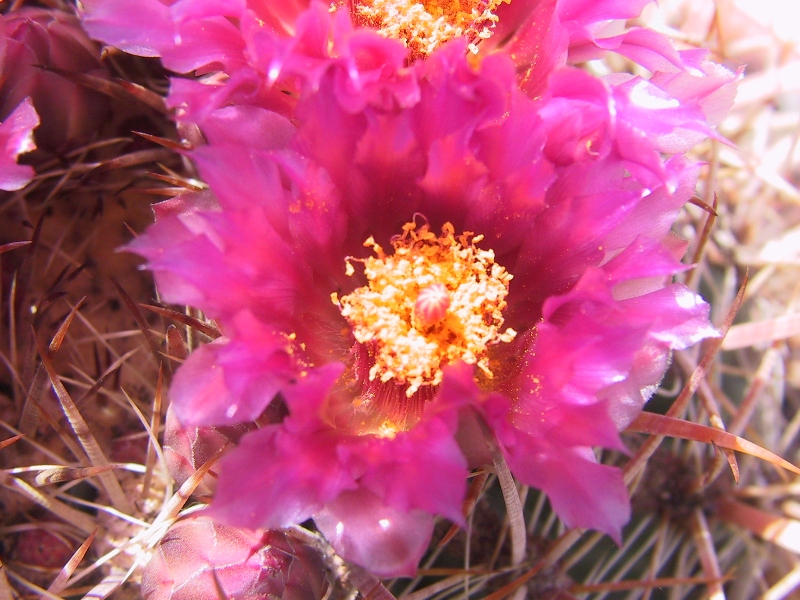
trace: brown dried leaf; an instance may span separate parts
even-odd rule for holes
[[[489,472],[479,472],[473,479],[471,483],[466,497],[462,503],[462,514],[466,517],[470,514],[478,500],[485,484],[489,476]],[[453,524],[437,546],[439,548],[443,547],[452,540],[459,530],[460,526]]]
[[[118,282],[112,276],[111,280],[120,294],[126,306],[131,312],[147,342],[154,357],[159,361],[159,350],[158,346],[151,336],[148,323],[136,304]]]
[[[800,474],[799,468],[773,453],[743,438],[718,429],[659,414],[644,412],[639,415],[629,426],[626,431],[673,437],[697,441],[735,450],[757,457],[796,474]]]
[[[6,576],[5,571],[5,567],[0,560],[0,600],[14,600],[14,594],[9,582]]]
[[[41,361],[47,372],[54,390],[66,417],[93,466],[104,466],[109,464],[99,445],[89,429],[84,419],[60,379],[50,359],[48,352],[34,332],[34,336]],[[128,514],[133,514],[133,510],[118,481],[112,472],[108,471],[99,475],[99,479],[115,508]]]
[[[76,551],[51,584],[46,591],[56,594],[60,594],[66,587],[67,582],[77,567],[83,559],[86,553],[93,542],[97,533],[97,529],[95,529]]]
[[[723,497],[718,504],[717,516],[723,520],[740,526],[766,540],[800,555],[800,521],[773,514],[730,498]]]
[[[45,509],[88,534],[95,529],[95,522],[89,515],[73,508],[48,495],[42,493],[22,480],[0,471],[0,484],[9,489],[21,494]]]
[[[17,242],[11,242],[6,244],[0,245],[0,254],[31,244],[31,241],[19,241]]]
[[[167,149],[148,149],[131,152],[103,162],[95,168],[87,173],[87,175],[100,173],[118,169],[122,169],[149,163],[154,163],[174,157]]]
[[[785,339],[795,336],[800,335],[800,314],[794,314],[766,320],[739,324],[732,326],[722,344],[722,350],[734,350]]]
[[[51,354],[58,352],[65,337],[68,329],[74,319],[77,312],[81,307],[86,299],[86,295],[78,301],[78,302],[71,310],[67,317],[62,323],[49,344],[49,350]]]
[[[155,463],[161,417],[162,396],[163,386],[163,363],[159,363],[159,368],[157,384],[154,399],[149,434],[151,438],[148,444],[145,464],[146,468],[142,486],[142,498],[148,497],[150,487],[152,479],[153,470]]]
[[[169,149],[179,152],[191,149],[191,147],[169,139],[141,132],[131,132],[136,135]]]
[[[17,435],[7,439],[0,442],[0,450],[4,448],[9,446],[23,437],[24,437],[24,434],[19,434]]]
[[[145,304],[140,304],[144,308],[172,319],[190,327],[204,334],[213,339],[221,337],[221,332],[215,327],[198,319],[177,311],[162,307]]]
[[[569,590],[571,593],[580,594],[635,590],[640,590],[680,586],[701,585],[718,582],[722,583],[731,579],[733,577],[729,574],[720,578],[694,577],[681,577],[663,578],[643,580],[627,580],[611,582],[606,582],[594,584],[576,584],[571,586]]]
[[[108,464],[103,466],[93,467],[75,468],[55,466],[56,467],[46,468],[34,478],[35,485],[40,486],[91,477],[121,466],[120,464]]]
[[[136,84],[122,80],[112,80],[83,73],[77,73],[49,66],[40,66],[38,68],[60,75],[76,84],[103,94],[109,97],[126,101],[134,100],[142,103],[162,114],[168,114],[168,109],[165,99],[154,92]]]

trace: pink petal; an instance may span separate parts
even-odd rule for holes
[[[0,189],[8,191],[15,191],[24,187],[35,175],[33,168],[26,165],[17,165],[18,155],[32,151],[36,147],[33,138],[33,131],[39,123],[39,118],[29,98],[26,98],[0,125]]]
[[[208,511],[209,516],[224,523],[246,528],[279,528],[302,522],[339,496],[343,491],[357,489],[357,485],[345,468],[337,462],[331,451],[335,447],[337,435],[331,431],[317,431],[306,434],[288,431],[277,425],[270,425],[244,436],[238,447],[226,455],[219,464],[220,476],[214,501]]]
[[[379,577],[414,576],[418,563],[428,546],[433,530],[433,517],[419,510],[408,512],[400,511],[382,504],[379,498],[366,489],[342,494],[314,516],[315,523],[340,556],[365,568]]]
[[[244,312],[237,315],[233,323],[236,335],[234,339],[220,338],[195,350],[177,371],[170,390],[170,394],[176,414],[182,423],[188,426],[241,423],[257,419],[281,389],[295,375],[295,368],[289,352],[286,338],[257,321],[252,314]]]
[[[342,445],[339,450],[340,459],[348,464],[354,473],[360,473],[359,482],[362,488],[369,489],[388,506],[402,512],[422,510],[428,513],[439,514],[457,523],[462,523],[461,502],[465,494],[467,473],[465,460],[453,438],[452,430],[437,418],[417,424],[410,431],[397,433],[394,438],[362,437]]]
[[[621,540],[621,530],[630,518],[630,507],[628,494],[620,469],[596,463],[590,450],[558,449],[545,446],[526,436],[518,436],[516,445],[508,449],[509,466],[520,481],[540,489],[546,493],[554,509],[567,526],[599,530],[609,535],[619,544]]]

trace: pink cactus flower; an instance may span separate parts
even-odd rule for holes
[[[39,124],[39,117],[28,97],[0,124],[0,190],[13,191],[21,189],[28,184],[35,174],[33,168],[27,165],[18,165],[17,160],[19,155],[32,151],[36,148],[33,136],[33,131]]]
[[[196,350],[177,372],[170,391],[176,416],[186,427],[251,422],[279,403],[288,416],[249,433],[221,461],[216,495],[208,513],[223,523],[255,529],[282,527],[312,518],[340,554],[382,576],[412,574],[430,539],[435,514],[462,524],[461,506],[468,470],[489,460],[479,421],[492,433],[518,481],[543,489],[567,525],[598,529],[618,539],[631,510],[619,470],[596,463],[592,447],[623,448],[618,432],[637,415],[665,371],[671,353],[717,333],[708,323],[708,306],[686,287],[671,282],[686,246],[668,231],[678,212],[693,192],[698,168],[679,154],[701,135],[712,135],[706,112],[723,110],[736,75],[711,68],[691,75],[711,82],[692,93],[679,73],[665,83],[682,94],[679,100],[651,81],[631,76],[607,83],[570,67],[555,68],[536,99],[519,89],[515,64],[504,53],[492,53],[474,65],[468,58],[468,39],[454,40],[409,66],[404,45],[352,25],[347,15],[316,4],[294,21],[295,36],[260,31],[252,43],[281,57],[273,82],[295,89],[289,118],[253,104],[206,108],[203,126],[209,144],[189,152],[210,189],[157,205],[157,222],[128,247],[146,258],[165,301],[196,306],[219,323],[225,336]]]
[[[166,67],[176,72],[196,74],[196,78],[175,78],[168,99],[179,121],[204,125],[204,120],[211,110],[230,105],[254,105],[288,116],[292,115],[297,82],[279,75],[291,56],[303,55],[303,62],[295,66],[311,72],[324,67],[326,50],[308,36],[308,7],[338,15],[332,37],[350,36],[351,19],[360,28],[375,28],[384,38],[399,39],[407,49],[384,45],[383,61],[409,63],[424,57],[453,39],[466,40],[465,54],[475,61],[500,51],[515,60],[518,84],[532,97],[541,96],[553,71],[616,51],[656,74],[650,82],[673,98],[681,98],[676,88],[705,87],[706,93],[688,93],[714,125],[732,102],[735,86],[729,72],[705,61],[705,51],[677,51],[665,36],[642,28],[624,29],[624,21],[636,17],[651,0],[588,2],[584,0],[444,0],[423,3],[406,0],[337,0],[325,4],[304,0],[240,0],[225,2],[213,0],[82,0],[83,24],[92,37],[137,55],[161,57]],[[350,60],[364,78],[378,70],[363,63],[365,57],[375,60],[379,41],[367,35],[360,39],[373,49],[359,48]],[[312,44],[303,49],[294,46],[301,38]]]
[[[42,121],[34,133],[38,146],[54,151],[61,151],[91,139],[108,113],[109,101],[105,96],[68,79],[64,74],[47,70],[56,69],[69,73],[108,77],[99,60],[99,47],[86,36],[77,17],[64,11],[26,7],[0,16],[3,39],[0,55],[0,69],[2,73],[0,88],[0,120],[5,119],[26,97],[30,98]]]

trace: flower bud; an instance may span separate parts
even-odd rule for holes
[[[2,67],[2,85],[0,89],[0,121],[4,121],[26,97],[30,97],[42,121],[34,133],[37,145],[53,151],[60,151],[87,141],[104,121],[109,107],[108,98],[69,79],[64,75],[46,69],[59,69],[70,73],[106,77],[106,72],[100,63],[97,45],[87,37],[75,16],[63,11],[34,8],[23,8],[4,15],[6,51]]]
[[[163,447],[168,470],[179,487],[199,468],[226,444],[235,445],[244,434],[256,428],[255,424],[242,424],[230,426],[221,426],[183,427],[171,408],[167,410]],[[209,472],[194,491],[197,496],[211,496],[216,488],[215,476]]]
[[[326,568],[317,551],[279,531],[249,531],[219,524],[201,515],[181,520],[171,528],[160,542],[150,562],[144,569],[141,588],[143,600],[201,600],[223,598],[235,598],[239,600],[260,600],[266,598],[280,598],[284,600],[318,600],[325,597],[329,584]]]

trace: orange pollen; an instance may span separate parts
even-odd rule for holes
[[[510,3],[511,0],[426,0],[419,2],[408,0],[354,0],[353,12],[355,20],[359,25],[373,27],[386,37],[402,40],[411,51],[412,58],[424,57],[429,54],[439,45],[456,37],[464,36],[470,41],[470,50],[477,54],[477,43],[490,37],[498,18],[493,12],[501,3]]]
[[[348,259],[346,274],[354,274],[353,262],[363,262],[367,284],[342,297],[333,294],[332,299],[351,326],[354,339],[369,348],[371,363],[368,380],[407,386],[404,393],[410,398],[423,386],[435,386],[442,382],[443,367],[456,361],[475,364],[487,378],[493,377],[489,365],[489,347],[504,342],[511,342],[517,334],[513,329],[503,327],[503,313],[512,275],[494,261],[494,251],[478,249],[475,245],[484,238],[468,232],[455,237],[453,225],[445,223],[439,236],[431,232],[427,223],[419,227],[413,222],[404,225],[402,234],[391,239],[394,253],[388,256],[371,237],[364,243],[377,255],[362,260]]]

